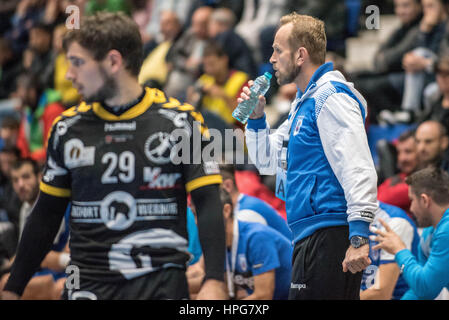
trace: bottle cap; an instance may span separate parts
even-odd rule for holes
[[[271,80],[272,76],[272,74],[268,72],[265,72],[264,75],[265,77]]]

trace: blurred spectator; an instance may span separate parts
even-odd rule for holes
[[[422,17],[420,0],[394,0],[395,15],[400,22],[399,28],[394,31],[380,47],[374,57],[374,72],[362,72],[351,75],[357,88],[358,88],[368,102],[370,110],[369,115],[371,124],[377,122],[377,117],[382,109],[397,110],[401,102],[404,75],[402,67],[403,56],[416,47],[419,31],[419,23]]]
[[[31,73],[37,76],[41,86],[44,87],[53,87],[54,57],[52,50],[52,29],[49,25],[37,24],[30,29],[29,46],[24,53],[23,66],[26,72]]]
[[[449,169],[448,162],[449,159],[448,154],[449,139],[445,127],[439,122],[430,120],[424,122],[417,127],[415,138],[416,138],[418,157],[421,169],[430,165],[437,167],[443,167],[446,171]]]
[[[17,144],[17,140],[20,124],[20,122],[14,118],[7,117],[2,120],[0,128],[0,148],[7,147],[12,147],[16,145]]]
[[[449,56],[446,55],[439,58],[438,62],[436,64],[436,71],[435,69],[436,77],[437,87],[433,94],[425,95],[424,104],[425,108],[421,120],[433,120],[441,122],[449,133]]]
[[[210,16],[213,10],[211,7],[205,6],[195,10],[192,17],[192,25],[173,46],[168,53],[166,59],[170,70],[164,90],[168,96],[172,96],[181,100],[185,100],[186,91],[188,87],[194,83],[201,73],[201,65],[205,46],[209,37],[207,27],[209,23]]]
[[[0,99],[7,99],[14,89],[14,83],[15,79],[20,72],[21,68],[21,62],[17,55],[13,53],[12,47],[10,43],[7,39],[0,37]]]
[[[396,143],[397,159],[396,165],[399,170],[399,173],[392,177],[387,178],[378,188],[378,200],[387,204],[393,205],[400,208],[406,212],[409,216],[413,218],[410,212],[410,200],[408,194],[408,186],[405,182],[406,177],[418,169],[418,158],[417,147],[415,139],[415,131],[407,131],[401,134]]]
[[[41,21],[44,14],[45,6],[45,0],[21,0],[17,6],[14,14],[11,20],[12,24],[12,28],[5,33],[5,35],[11,42],[13,49],[16,54],[21,55],[23,51],[27,48],[28,44],[29,30],[36,24]]]
[[[221,188],[221,199],[224,205],[223,212],[225,223],[227,253],[226,262],[226,276],[230,298],[256,300],[287,299],[290,286],[292,246],[289,240],[281,234],[270,227],[261,224],[235,220],[233,202],[229,194]]]
[[[405,71],[404,91],[402,101],[402,109],[414,112],[419,111],[422,103],[422,93],[425,85],[434,80],[434,76],[432,68],[434,63],[437,58],[446,29],[446,25],[448,20],[448,14],[443,0],[422,0],[423,12],[423,17],[420,22],[419,29],[419,33],[416,47],[410,52],[406,53],[403,58],[402,65]]]
[[[19,223],[19,211],[22,203],[14,191],[11,181],[11,170],[14,165],[20,158],[20,151],[14,147],[5,147],[0,150],[0,221],[1,225],[0,232],[0,240],[7,257],[11,258],[15,253],[18,241]]]
[[[45,162],[46,152],[46,143],[48,135],[54,120],[58,116],[65,110],[60,101],[61,97],[60,93],[52,89],[43,90],[35,76],[28,74],[21,74],[17,79],[17,88],[16,95],[21,99],[22,103],[21,114],[22,112],[21,123],[17,142],[17,146],[20,150],[23,158],[30,157],[40,163]]]
[[[157,42],[161,42],[160,25],[160,19],[162,11],[171,11],[175,12],[179,20],[182,27],[184,28],[191,12],[192,4],[193,0],[148,0],[146,8],[146,16],[147,24],[145,28],[145,32],[144,43],[150,40],[153,40]]]
[[[395,261],[394,256],[384,250],[372,250],[377,243],[374,241],[370,240],[370,253],[371,265],[366,268],[363,273],[360,298],[362,300],[399,300],[409,288],[405,280],[401,275],[401,271]],[[416,255],[419,241],[419,237],[415,223],[410,219],[404,211],[396,207],[380,202],[379,209],[376,213],[375,219],[371,225],[378,229],[384,229],[379,221],[379,217],[389,225],[405,244],[406,248]]]
[[[237,98],[249,79],[248,74],[237,70],[233,70],[229,68],[229,58],[222,48],[216,42],[209,42],[204,51],[203,62],[204,74],[198,80],[197,84],[202,92],[193,92],[193,87],[189,88],[189,101],[195,104],[199,97],[194,97],[203,94],[199,104],[207,124],[208,122],[208,113],[212,113],[220,117],[227,125],[232,126],[236,120],[232,117],[232,113],[237,105]],[[214,124],[208,124],[209,127],[215,128]]]
[[[53,34],[53,43],[54,65],[54,89],[61,94],[62,102],[65,107],[70,107],[78,103],[80,99],[80,96],[77,91],[72,85],[71,81],[67,80],[65,76],[67,72],[69,67],[69,63],[68,61],[62,45],[62,40],[65,34],[69,30],[62,24],[55,27]]]
[[[225,165],[220,165],[220,172],[223,178],[222,188],[228,192],[232,200],[234,208],[235,216],[241,221],[262,223],[274,229],[286,237],[287,239],[292,240],[292,235],[286,221],[278,212],[265,202],[262,200],[239,192],[235,179],[235,170],[234,165],[227,164]]]
[[[10,21],[18,4],[20,0],[0,0],[0,38],[4,33],[4,32],[10,28],[11,27],[11,23]]]
[[[86,2],[85,13],[88,15],[92,15],[99,11],[103,11],[116,12],[121,11],[127,13],[125,14],[130,14],[131,9],[129,5],[129,2],[125,0],[90,0]]]
[[[291,12],[295,11],[302,14],[312,16],[318,18],[324,22],[326,26],[331,26],[326,28],[327,50],[336,52],[342,55],[345,55],[345,40],[347,36],[347,23],[348,25],[346,0],[324,0],[319,1],[307,0],[287,0],[286,9],[287,7],[287,12]]]
[[[64,252],[68,238],[68,231],[63,221],[57,236],[55,238],[55,242],[52,249],[47,255],[41,265],[44,269],[40,270],[29,283],[26,288],[22,299],[26,300],[57,299],[61,296],[63,287],[60,282],[56,287],[55,281],[65,277],[64,271],[69,262],[69,258],[68,254]],[[22,159],[15,163],[12,169],[11,176],[14,190],[23,203],[20,210],[19,229],[19,238],[21,237],[26,221],[37,198],[39,191],[39,184],[41,180],[41,173],[36,162],[30,159]],[[3,285],[8,276],[7,274],[2,280]]]
[[[229,57],[229,62],[230,68],[242,71],[250,75],[251,79],[257,77],[257,71],[252,52],[246,43],[233,29],[236,22],[236,17],[232,10],[228,8],[217,8],[212,13],[208,27],[209,37],[219,43]]]
[[[243,0],[244,6],[242,16],[236,27],[236,31],[247,43],[256,54],[260,51],[259,38],[261,31],[265,26],[272,25],[277,25],[281,17],[288,12],[286,6],[287,0]],[[256,56],[256,61],[261,59]]]
[[[175,12],[171,11],[164,11],[161,13],[160,24],[160,29],[163,36],[163,41],[154,48],[143,61],[138,80],[140,84],[147,84],[152,87],[161,88],[163,87],[166,81],[168,71],[168,67],[166,61],[166,55],[177,39],[181,32],[181,26],[178,18]]]

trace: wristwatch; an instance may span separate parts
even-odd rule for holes
[[[369,243],[369,239],[364,237],[358,236],[353,236],[352,238],[351,236],[350,242],[351,246],[355,247],[353,248],[357,248],[361,247],[361,246]]]

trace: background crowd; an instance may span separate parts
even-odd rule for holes
[[[317,17],[326,23],[328,58],[360,91],[368,101],[369,114],[366,125],[369,142],[378,173],[378,200],[402,209],[413,222],[406,178],[415,171],[430,165],[449,170],[449,0],[380,0],[376,1],[348,0],[319,1],[307,0],[85,0],[0,0],[0,265],[1,289],[12,261],[25,220],[37,196],[42,167],[46,157],[46,138],[55,118],[65,110],[79,103],[80,97],[65,76],[69,65],[62,48],[62,38],[74,21],[70,20],[66,8],[71,5],[78,6],[80,17],[104,10],[125,12],[138,24],[144,44],[144,58],[138,81],[143,85],[158,88],[180,101],[190,103],[202,113],[208,127],[220,130],[244,128],[230,116],[237,104],[237,98],[248,81],[272,69],[269,62],[276,27],[281,16],[292,11]],[[378,49],[373,62],[374,70],[345,71],[346,42],[349,37],[355,37],[365,26],[365,6],[378,5],[381,14],[394,14],[400,24]],[[253,165],[245,164],[221,172],[231,182],[223,188],[229,192],[232,209],[243,209],[242,194],[256,198],[285,221],[285,204],[274,196],[274,178],[261,176]],[[62,225],[54,246],[24,294],[25,299],[58,299],[63,283],[63,271],[68,262],[67,225]],[[290,84],[279,87],[274,80],[267,94],[269,117],[273,129],[286,118],[296,93],[296,86]],[[259,203],[248,203],[248,211],[239,215],[248,217],[257,211],[260,216],[248,218],[279,230],[286,225],[269,226],[273,219],[263,213]],[[190,278],[201,271],[190,269]]]

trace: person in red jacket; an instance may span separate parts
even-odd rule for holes
[[[61,93],[52,89],[41,90],[36,77],[29,74],[21,74],[17,79],[17,84],[16,95],[22,100],[21,113],[21,122],[17,142],[17,146],[21,152],[23,158],[29,157],[41,164],[45,163],[46,155],[46,146],[48,134],[53,122],[65,109],[61,102]]]
[[[408,191],[409,187],[405,182],[406,177],[418,169],[419,162],[416,143],[414,135],[415,131],[407,131],[399,136],[396,144],[397,156],[397,166],[400,171],[399,173],[385,180],[378,188],[378,200],[385,203],[399,207],[405,211],[413,219],[413,215],[410,211],[410,200],[408,196]]]

